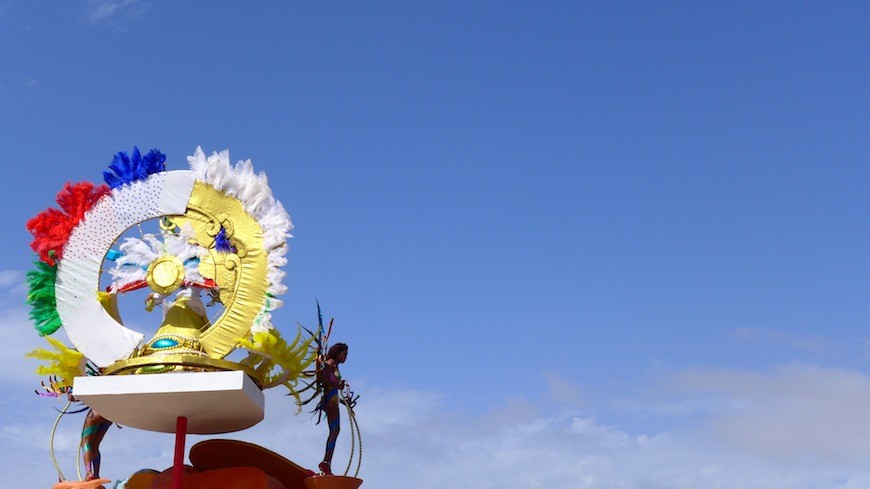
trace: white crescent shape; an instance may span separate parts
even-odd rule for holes
[[[130,355],[144,336],[121,325],[107,313],[97,298],[101,265],[108,251],[117,238],[133,225],[166,215],[179,215],[186,211],[195,181],[193,172],[183,170],[152,174],[147,179],[130,183],[114,189],[85,214],[84,219],[71,233],[58,266],[55,292],[58,313],[69,339],[77,349],[99,367],[105,367]]]

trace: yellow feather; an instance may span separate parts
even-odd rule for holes
[[[58,384],[63,387],[71,387],[75,377],[78,376],[86,375],[85,369],[86,359],[81,353],[74,349],[67,347],[61,342],[50,337],[44,338],[54,347],[55,351],[40,348],[27,353],[26,357],[38,359],[48,362],[47,364],[38,366],[36,372],[39,375],[53,375],[57,376],[59,380]]]
[[[241,363],[254,369],[260,375],[264,388],[269,388],[281,385],[285,386],[294,397],[301,410],[301,399],[296,388],[301,373],[310,367],[314,359],[309,347],[311,343],[315,339],[313,335],[303,341],[301,328],[292,343],[288,344],[281,336],[277,330],[254,333],[251,337],[238,340],[238,346],[248,351],[248,355]]]

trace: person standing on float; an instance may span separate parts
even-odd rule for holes
[[[319,372],[317,380],[323,393],[322,398],[316,409],[325,414],[328,423],[329,433],[326,444],[324,458],[318,467],[323,474],[332,476],[331,463],[337,439],[340,429],[340,399],[339,392],[346,387],[346,382],[342,380],[338,365],[346,361],[348,354],[348,346],[343,343],[337,343],[328,350],[323,366]]]

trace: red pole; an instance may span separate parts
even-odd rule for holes
[[[182,415],[177,418],[174,462],[172,480],[172,489],[183,489],[183,468],[185,447],[185,443],[187,423],[187,418]]]

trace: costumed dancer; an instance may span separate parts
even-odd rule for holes
[[[108,429],[112,426],[113,422],[106,419],[92,408],[88,408],[83,424],[80,445],[85,472],[84,482],[99,479],[101,456],[99,447]],[[70,389],[67,394],[70,402],[78,402]]]
[[[85,481],[100,479],[99,473],[101,457],[99,446],[107,430],[113,423],[102,416],[92,409],[89,409],[84,422],[81,441],[82,457],[85,468]]]
[[[337,439],[340,429],[340,399],[339,392],[345,388],[347,384],[341,377],[338,366],[346,361],[348,353],[348,346],[343,343],[336,343],[329,349],[322,367],[318,372],[317,381],[323,396],[315,410],[326,415],[329,429],[329,433],[326,444],[324,458],[318,467],[321,472],[326,475],[332,475],[331,463]]]

